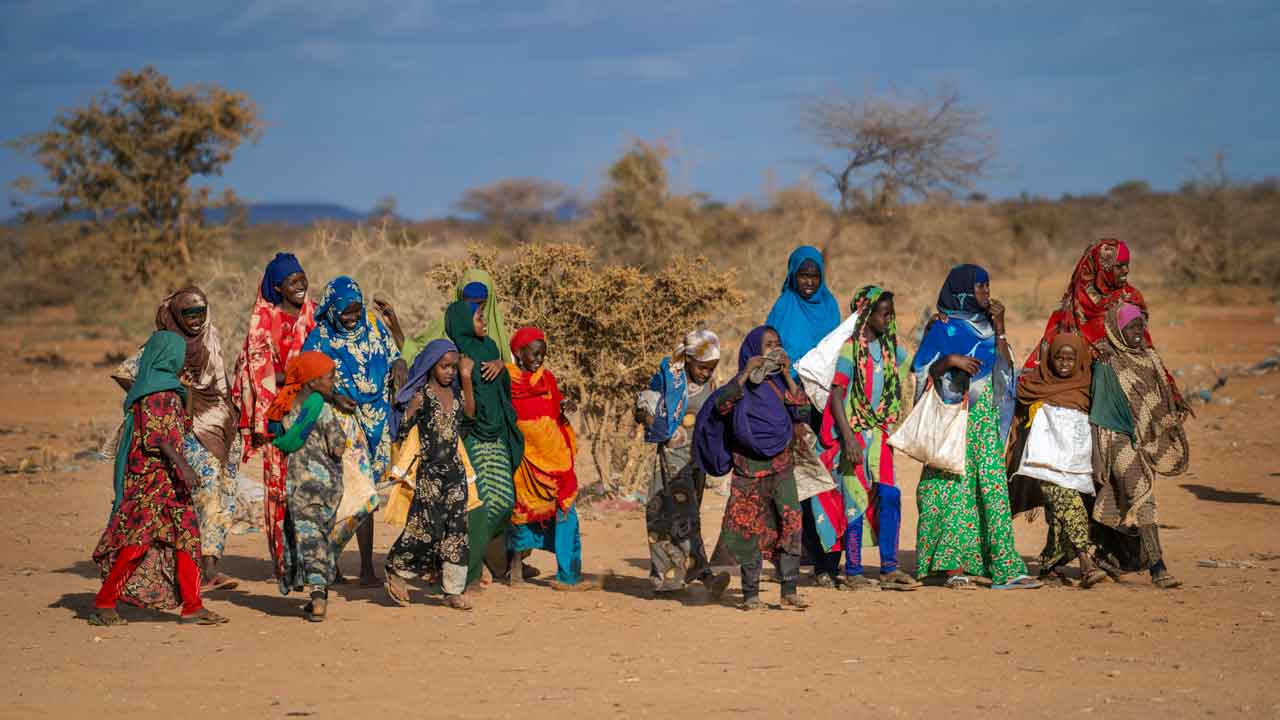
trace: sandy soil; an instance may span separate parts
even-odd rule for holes
[[[955,592],[932,588],[909,594],[847,594],[806,587],[810,611],[741,613],[728,604],[710,604],[700,591],[661,600],[644,599],[647,554],[640,512],[589,510],[582,530],[589,572],[616,574],[603,591],[562,594],[541,585],[519,591],[495,586],[474,597],[475,613],[450,612],[419,593],[412,609],[389,607],[380,592],[342,586],[325,625],[302,620],[299,599],[277,594],[260,533],[232,538],[226,568],[244,581],[238,590],[210,595],[207,604],[233,621],[215,629],[179,627],[172,616],[127,609],[128,628],[95,629],[84,622],[99,581],[88,557],[109,511],[107,467],[78,457],[118,418],[119,393],[94,363],[131,345],[120,337],[94,337],[59,311],[0,326],[0,344],[17,350],[0,359],[4,412],[0,420],[0,500],[9,513],[0,528],[0,717],[132,716],[318,717],[487,717],[519,714],[523,717],[796,716],[974,716],[1014,712],[1022,716],[1280,717],[1280,529],[1280,415],[1275,411],[1280,375],[1231,376],[1227,385],[1190,425],[1193,470],[1158,487],[1167,551],[1172,571],[1188,583],[1180,592],[1157,592],[1139,575],[1089,591],[1058,588],[1027,592]],[[1259,293],[1151,293],[1159,312],[1155,333],[1169,363],[1192,388],[1211,382],[1215,368],[1257,362],[1280,346],[1280,310]],[[913,566],[915,465],[900,464],[907,509],[903,538],[905,565]],[[1032,559],[1043,544],[1044,524],[1016,521],[1019,551]],[[713,541],[725,498],[710,493],[704,511],[708,538]],[[1039,321],[1011,325],[1012,338],[1026,349],[1039,330]],[[1251,569],[1210,569],[1197,566],[1206,557],[1251,561]],[[71,361],[67,368],[27,362],[51,351]],[[379,523],[376,548],[381,555],[395,536]],[[354,548],[343,559],[348,574],[356,571]],[[532,562],[546,570],[554,562],[543,553]],[[776,601],[777,585],[765,585],[766,600]]]

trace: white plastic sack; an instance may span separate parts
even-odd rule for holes
[[[826,407],[840,351],[844,343],[851,337],[859,315],[854,313],[801,358],[792,364],[814,408],[822,411]]]
[[[889,445],[901,451],[925,465],[956,474],[964,475],[968,408],[967,399],[961,403],[951,404],[944,403],[932,386],[931,380],[910,414],[888,440]]]
[[[1094,493],[1092,473],[1092,435],[1087,415],[1079,410],[1046,405],[1036,413],[1029,431],[1018,474],[1045,481],[1090,495]]]

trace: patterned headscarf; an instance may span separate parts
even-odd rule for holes
[[[720,359],[720,340],[714,332],[706,329],[698,329],[688,333],[672,354],[672,364],[681,367],[688,360],[699,362],[708,362]]]
[[[863,329],[876,305],[883,300],[892,302],[893,294],[875,286],[865,286],[856,292],[851,303],[851,311],[859,316],[845,351],[852,353],[854,373],[851,379],[851,388],[846,397],[846,409],[849,413],[852,428],[856,431],[878,427],[887,427],[897,421],[901,406],[900,378],[897,361],[897,330],[896,315],[891,315],[888,327],[883,335],[878,338],[882,357],[883,386],[878,407],[869,407],[867,399],[867,377],[863,369],[869,359],[869,340],[863,335]]]
[[[327,284],[315,312],[316,326],[305,343],[304,350],[319,350],[334,359],[337,366],[340,393],[349,396],[359,404],[388,403],[386,385],[391,364],[399,355],[390,339],[389,333],[364,302],[362,292],[356,281],[347,276],[339,276]],[[363,305],[358,325],[349,331],[342,324],[340,316],[353,302]]]
[[[178,290],[166,297],[157,308],[155,319],[156,329],[170,331],[184,338],[186,351],[180,376],[190,391],[190,408],[194,432],[198,441],[222,464],[226,463],[230,448],[238,431],[239,412],[233,404],[218,332],[209,313],[202,328],[194,335],[189,335],[181,319],[181,313],[185,308],[202,306],[208,308],[207,296],[199,287],[189,286]]]

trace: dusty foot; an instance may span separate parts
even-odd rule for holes
[[[464,596],[460,595],[445,595],[444,602],[445,606],[455,610],[466,611],[472,610],[472,606]]]
[[[88,623],[93,626],[107,627],[128,625],[128,621],[119,614],[115,608],[104,608],[102,609],[96,609],[88,616]]]
[[[758,596],[746,597],[737,607],[741,610],[746,611],[753,611],[761,609],[765,606]]]
[[[862,575],[844,576],[839,588],[845,591],[854,592],[865,591],[876,592],[881,590],[881,585],[877,581]]]
[[[238,587],[238,581],[220,572],[201,585],[201,590],[202,594],[218,590],[229,590]]]
[[[711,574],[703,577],[702,581],[712,598],[716,600],[720,599],[729,586],[730,582],[730,577],[728,573],[724,572]]]
[[[393,603],[402,607],[406,607],[410,605],[411,601],[408,588],[404,580],[393,573],[388,572],[386,576],[385,590]]]
[[[913,591],[919,589],[923,585],[918,581],[909,575],[901,570],[895,570],[887,574],[882,574],[879,581],[879,585],[882,590],[899,591]]]
[[[179,619],[179,624],[186,624],[206,626],[220,625],[229,622],[229,619],[205,608],[189,616],[184,616]]]
[[[811,604],[796,593],[782,595],[780,605],[783,610],[793,610],[802,611],[807,609]]]

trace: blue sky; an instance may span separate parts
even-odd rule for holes
[[[865,0],[772,2],[561,0],[482,3],[441,0],[242,0],[229,2],[0,0],[0,139],[44,129],[58,110],[84,102],[122,71],[152,63],[178,83],[209,82],[246,92],[256,101],[269,127],[258,145],[243,146],[222,180],[252,201],[336,201],[364,210],[388,194],[408,217],[447,213],[464,189],[508,176],[546,176],[587,194],[597,188],[610,162],[635,138],[665,140],[678,154],[672,169],[675,186],[730,201],[761,196],[769,180],[783,184],[809,179],[824,155],[801,132],[796,109],[805,97],[831,91],[929,90],[947,81],[989,116],[1000,154],[978,188],[995,196],[1102,191],[1123,180],[1141,177],[1168,189],[1196,175],[1222,149],[1232,175],[1251,181],[1280,172],[1280,2],[970,2]],[[33,163],[0,148],[0,184],[39,170]]]

